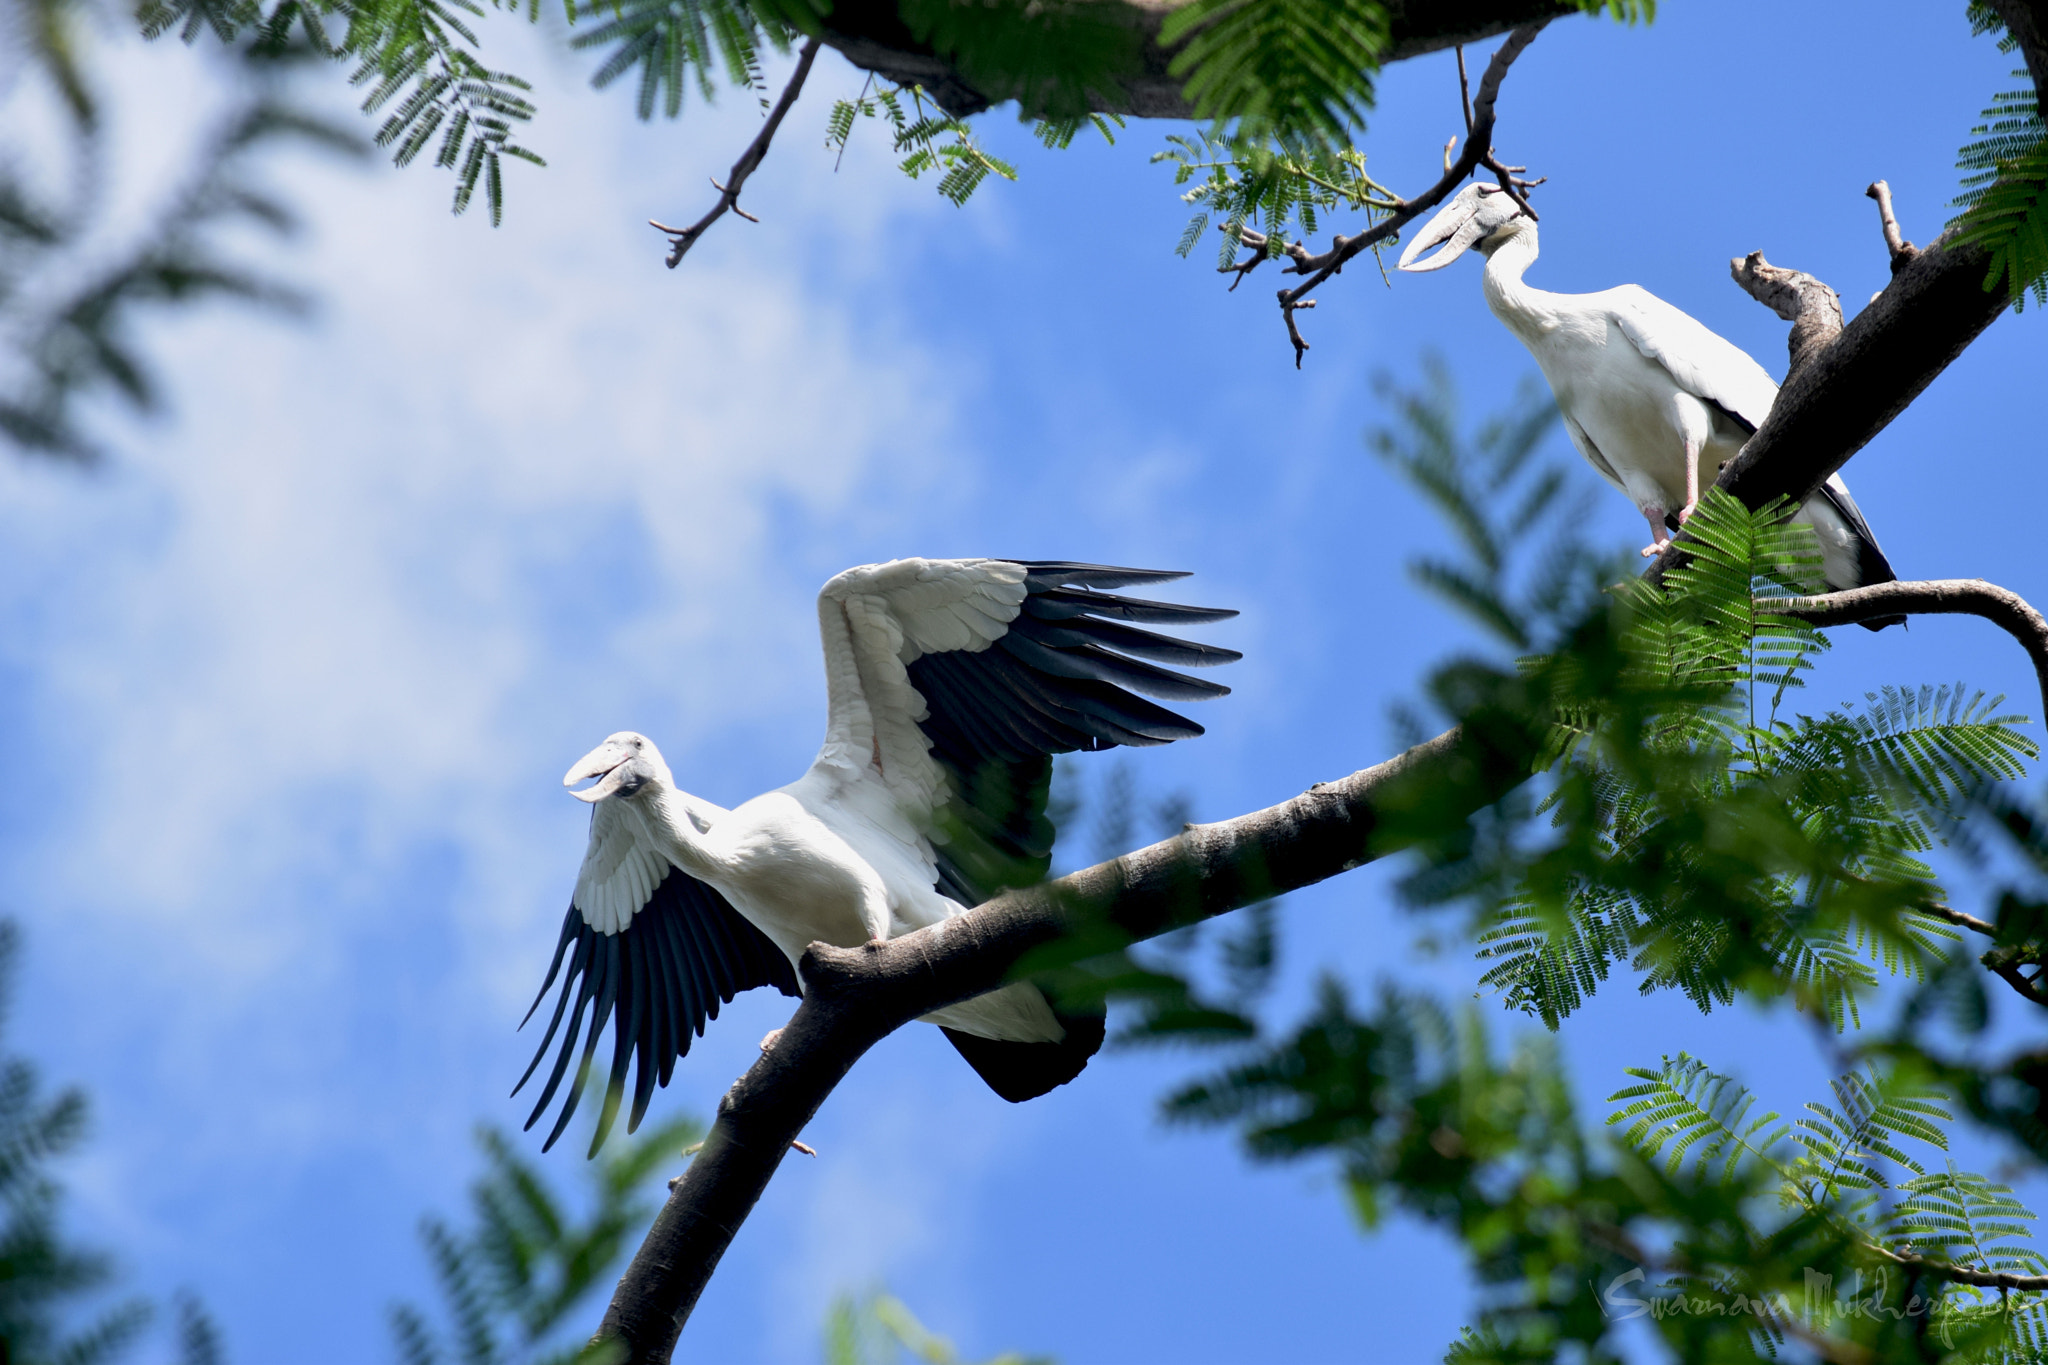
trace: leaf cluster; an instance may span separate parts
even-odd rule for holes
[[[445,1325],[438,1329],[410,1302],[393,1306],[389,1322],[404,1365],[604,1365],[619,1358],[607,1353],[617,1342],[593,1347],[563,1340],[592,1291],[610,1283],[621,1256],[641,1235],[654,1210],[644,1197],[649,1179],[703,1132],[697,1121],[681,1117],[656,1128],[588,1163],[589,1186],[582,1210],[573,1208],[501,1130],[483,1125],[476,1136],[487,1166],[471,1189],[472,1226],[460,1232],[435,1216],[423,1220],[420,1233],[443,1298]]]
[[[1978,245],[1989,251],[1990,263],[1984,286],[1988,292],[2004,284],[2017,311],[2023,310],[2029,293],[2043,306],[2048,306],[2048,134],[2036,92],[2031,84],[1998,94],[1982,116],[1984,121],[1971,129],[1972,140],[1959,151],[1958,169],[1964,171],[1963,192],[1951,205],[1964,211],[1948,225],[1956,232],[1955,245]],[[2013,72],[2015,79],[2027,78],[2025,69]]]
[[[1375,446],[1447,519],[1462,555],[1412,566],[1422,584],[1523,656],[1513,670],[1475,658],[1455,661],[1433,676],[1432,699],[1505,762],[1525,761],[1543,780],[1479,820],[1399,831],[1425,855],[1404,889],[1416,904],[1474,903],[1484,983],[1554,1028],[1624,963],[1638,974],[1642,991],[1678,989],[1705,1011],[1741,992],[1793,999],[1847,1027],[1880,971],[1924,977],[1955,934],[1928,910],[1946,899],[1921,856],[1950,833],[1990,783],[2017,777],[2036,750],[1996,699],[1960,686],[1889,688],[1818,716],[1785,713],[1827,644],[1821,632],[1770,608],[1773,600],[1820,589],[1818,543],[1787,505],[1751,511],[1711,489],[1688,523],[1690,559],[1658,585],[1636,577],[1596,590],[1614,567],[1574,542],[1582,516],[1568,506],[1561,474],[1532,455],[1547,426],[1548,403],[1534,395],[1472,443],[1458,438],[1447,383],[1439,375],[1423,390],[1393,394],[1402,424],[1375,437]]]
[[[75,1087],[47,1096],[34,1066],[18,1056],[0,1056],[0,1359],[22,1365],[103,1365],[123,1358],[141,1342],[157,1312],[146,1297],[128,1297],[110,1307],[94,1310],[90,1301],[115,1281],[115,1263],[103,1253],[80,1248],[68,1239],[58,1223],[63,1189],[50,1170],[53,1163],[75,1150],[87,1134],[87,1101]],[[218,1329],[196,1299],[182,1294],[176,1302],[179,1365],[221,1365]],[[11,1006],[20,950],[20,932],[12,920],[0,920],[0,1024]]]
[[[1455,1014],[1427,996],[1387,987],[1363,1010],[1335,978],[1324,978],[1304,1019],[1278,1030],[1259,1019],[1278,949],[1273,911],[1239,927],[1261,966],[1235,995],[1201,985],[1215,970],[1176,949],[1146,957],[1147,974],[1106,975],[1110,993],[1137,1005],[1138,1037],[1228,1048],[1224,1063],[1165,1099],[1170,1121],[1234,1128],[1255,1160],[1334,1162],[1360,1223],[1376,1227],[1395,1209],[1433,1223],[1464,1245],[1481,1292],[1474,1322],[1447,1351],[1455,1361],[1616,1360],[1646,1329],[1683,1360],[2038,1361],[2048,1334],[2033,1216],[2005,1186],[1944,1161],[1956,1105],[2048,1155],[2048,1052],[1988,1063],[1942,1056],[1927,1028],[1937,1010],[1970,1039],[1986,1030],[1983,967],[1954,951],[1947,923],[1923,913],[1941,893],[1919,855],[1943,838],[1981,863],[2022,864],[1999,903],[1996,952],[2048,972],[2048,820],[1989,785],[2016,775],[2032,750],[1995,703],[1963,688],[1891,689],[1818,718],[1786,714],[1826,641],[1770,605],[1817,586],[1812,535],[1784,513],[1705,501],[1689,522],[1693,559],[1658,585],[1615,581],[1620,563],[1583,545],[1584,503],[1543,447],[1556,418],[1534,390],[1470,437],[1461,430],[1448,376],[1436,365],[1421,389],[1383,388],[1398,417],[1372,444],[1447,520],[1457,552],[1420,560],[1414,575],[1522,661],[1461,657],[1431,678],[1431,700],[1464,722],[1471,763],[1542,775],[1537,795],[1499,802],[1476,821],[1397,791],[1381,808],[1386,845],[1420,853],[1405,887],[1412,901],[1473,903],[1486,979],[1554,1028],[1619,962],[1710,1007],[1740,991],[1784,997],[1860,1030],[1857,1002],[1887,969],[1912,983],[1888,1033],[1862,1033],[1827,1095],[1785,1117],[1689,1054],[1629,1071],[1603,1126],[1577,1111],[1549,1033],[1496,1048],[1475,1006]],[[2024,1277],[2005,1289],[1970,1282],[1993,1274]]]
[[[244,264],[225,248],[224,239],[244,225],[283,235],[296,227],[294,215],[257,178],[257,166],[274,148],[296,144],[349,155],[359,149],[351,135],[295,106],[282,92],[274,59],[239,65],[229,113],[202,138],[180,183],[164,201],[150,206],[143,232],[117,234],[110,229],[108,187],[96,171],[113,151],[84,55],[92,49],[88,17],[79,0],[51,0],[26,56],[57,94],[63,137],[25,146],[0,138],[0,339],[0,435],[22,450],[90,464],[101,452],[82,420],[84,402],[108,391],[139,412],[155,411],[163,402],[160,384],[138,341],[138,322],[169,307],[227,298],[288,311],[304,305],[296,291]]]
[[[895,153],[902,157],[898,168],[913,180],[936,172],[939,195],[962,207],[991,175],[1014,182],[1018,176],[1014,165],[990,153],[975,141],[970,125],[943,110],[921,86],[877,81],[871,74],[856,99],[835,101],[827,122],[826,147],[842,157],[857,124],[874,118],[887,124]],[[1121,116],[1086,113],[1077,116],[1040,118],[1033,125],[1033,135],[1048,147],[1065,150],[1083,128],[1093,128],[1107,143],[1114,144],[1116,130],[1124,127]]]
[[[879,1292],[860,1298],[844,1295],[833,1303],[828,1315],[825,1333],[825,1365],[895,1365],[906,1357],[926,1365],[970,1365],[949,1340],[930,1331],[895,1295]],[[1052,1358],[1004,1351],[981,1365],[1053,1365]]]
[[[1365,173],[1365,154],[1351,147],[1270,138],[1255,142],[1212,126],[1189,135],[1169,134],[1167,149],[1155,154],[1152,162],[1171,164],[1176,186],[1194,184],[1180,198],[1197,209],[1181,235],[1176,254],[1188,256],[1214,217],[1223,238],[1219,251],[1218,269],[1229,269],[1240,244],[1251,245],[1276,260],[1292,245],[1321,230],[1321,215],[1336,210],[1365,211],[1368,223],[1397,207],[1390,192]]]

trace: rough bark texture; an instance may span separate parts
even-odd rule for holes
[[[1190,826],[1179,836],[1039,887],[1011,892],[942,924],[856,950],[813,945],[800,964],[807,995],[771,1047],[722,1099],[711,1134],[680,1179],[618,1287],[597,1338],[623,1341],[636,1365],[669,1361],[678,1334],[728,1245],[800,1132],[855,1061],[874,1043],[921,1014],[996,987],[1023,953],[1055,940],[1074,922],[1106,917],[1138,940],[1323,880],[1392,851],[1386,825],[1422,793],[1470,812],[1504,795],[1526,777],[1527,764],[1492,758],[1455,729],[1382,764],[1316,787],[1280,805],[1220,823]]]
[[[1973,614],[1995,623],[2014,637],[2027,652],[2035,668],[2043,702],[2042,720],[2048,721],[2048,619],[2016,593],[1982,580],[1894,581],[1820,596],[1758,601],[1759,610],[1794,616],[1820,627],[1848,624],[1899,614]]]
[[[855,65],[897,82],[922,84],[948,111],[963,117],[1020,94],[1018,90],[977,89],[949,58],[914,37],[893,0],[837,0],[825,21],[824,40]],[[1563,0],[1388,0],[1391,42],[1384,61],[1393,62],[1494,36],[1521,24],[1579,12]],[[1140,117],[1186,119],[1194,115],[1181,93],[1181,82],[1166,72],[1173,53],[1158,42],[1164,18],[1188,0],[1087,0],[1116,14],[1139,36],[1137,61],[1114,92],[1105,92],[1097,110]]]
[[[1831,343],[1843,328],[1840,299],[1830,287],[1809,274],[1770,265],[1759,250],[1742,259],[1731,260],[1731,273],[1736,282],[1759,302],[1793,324],[1788,339],[1789,360],[1787,382]]]

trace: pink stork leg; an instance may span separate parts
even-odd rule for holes
[[[1688,434],[1684,439],[1686,478],[1686,503],[1678,512],[1678,519],[1682,526],[1695,510],[1699,496],[1699,459],[1703,442]]]
[[[1654,557],[1668,548],[1669,540],[1665,523],[1666,509],[1659,505],[1653,504],[1641,507],[1641,511],[1650,525],[1652,533],[1652,544],[1643,548],[1640,555],[1646,558]]]

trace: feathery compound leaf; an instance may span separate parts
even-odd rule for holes
[[[1999,93],[1972,132],[1974,140],[1959,150],[1958,169],[1965,171],[1964,192],[1951,205],[1965,211],[1949,224],[1958,232],[1955,245],[1982,245],[1992,258],[1983,287],[1989,292],[2004,282],[2017,312],[2023,309],[2030,290],[2037,302],[2048,307],[2048,133],[2035,91],[2031,87]],[[2023,69],[2013,73],[2017,79],[2028,75]]]
[[[1160,32],[1163,46],[1182,45],[1169,66],[1170,74],[1185,79],[1185,93],[1199,117],[1237,123],[1263,137],[1269,134],[1338,147],[1362,124],[1373,103],[1375,75],[1388,42],[1388,14],[1380,0],[1195,0],[1168,15]]]
[[[604,9],[611,17],[597,27],[573,37],[573,48],[612,47],[590,79],[594,88],[605,89],[637,67],[636,113],[643,121],[651,118],[658,103],[665,118],[677,118],[681,111],[686,87],[692,83],[707,103],[715,96],[714,73],[736,86],[759,88],[760,56],[764,43],[786,52],[788,33],[779,25],[762,25],[752,8],[738,0],[605,0]]]
[[[1846,1194],[1886,1187],[1892,1183],[1885,1162],[1919,1177],[1925,1169],[1901,1149],[1899,1141],[1910,1138],[1945,1151],[1948,1143],[1942,1126],[1953,1120],[1940,1094],[1900,1072],[1880,1073],[1874,1069],[1838,1077],[1831,1083],[1836,1105],[1808,1102],[1805,1115],[1794,1121],[1795,1137],[1803,1151],[1791,1174],[1808,1206],[1821,1209],[1839,1203]]]
[[[1631,1068],[1626,1072],[1645,1083],[1611,1094],[1608,1102],[1624,1104],[1605,1120],[1610,1127],[1628,1123],[1622,1139],[1648,1161],[1663,1159],[1667,1173],[1676,1176],[1691,1161],[1696,1177],[1731,1185],[1746,1158],[1780,1170],[1773,1153],[1791,1133],[1775,1111],[1750,1118],[1755,1100],[1744,1087],[1683,1052],[1656,1070]]]

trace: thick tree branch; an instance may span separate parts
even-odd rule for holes
[[[2006,293],[1984,287],[1990,261],[1982,247],[1956,247],[1947,232],[1900,267],[1887,241],[1895,269],[1893,280],[1823,350],[1788,376],[1765,423],[1715,482],[1753,510],[1781,496],[1802,502],[1916,398],[2006,308]],[[2048,108],[2048,0],[1989,0],[2021,45],[2039,97]],[[1683,553],[1681,536],[1651,570],[1659,575]]]
[[[1817,626],[1849,624],[1897,614],[1970,614],[1986,619],[2008,632],[2025,649],[2035,669],[2043,703],[2042,721],[2048,725],[2048,620],[2019,595],[1983,580],[1896,581],[1816,596],[1757,600],[1759,611],[1795,616]]]
[[[1172,839],[1037,887],[1007,893],[943,924],[853,950],[813,944],[801,963],[806,997],[771,1047],[722,1099],[712,1131],[681,1178],[619,1285],[596,1339],[623,1342],[634,1365],[669,1361],[678,1334],[725,1250],[801,1130],[862,1053],[890,1032],[925,1013],[997,987],[1024,953],[1057,940],[1074,924],[1110,921],[1136,941],[1312,884],[1394,851],[1402,813],[1425,801],[1433,813],[1477,811],[1524,781],[1529,767],[1453,730],[1392,759],[1267,809],[1216,824],[1193,825]]]
[[[804,43],[794,72],[758,134],[734,164],[724,185],[712,182],[721,194],[715,206],[694,224],[685,228],[672,228],[650,219],[650,225],[672,237],[666,265],[673,269],[707,229],[729,210],[751,221],[759,221],[738,206],[739,195],[747,179],[760,166],[781,123],[798,97],[818,53],[821,39],[814,36]]]
[[[2017,40],[2043,108],[2048,108],[2048,0],[1988,0],[1991,6],[2003,20],[2009,33]]]
[[[1804,348],[1796,337],[1792,347],[1802,363],[1789,372],[1768,417],[1737,457],[1723,467],[1714,484],[1755,510],[1782,496],[1801,503],[1899,414],[2007,308],[2006,293],[1984,289],[1989,257],[1979,246],[1954,247],[1946,233],[1912,260],[1871,303],[1827,342]],[[1785,297],[1759,275],[1753,283],[1739,262],[1732,272],[1740,285],[1777,311]],[[1647,571],[1656,580],[1687,553],[1683,532]],[[1810,325],[1816,338],[1827,331],[1824,316]]]
[[[1840,299],[1829,286],[1809,274],[1770,265],[1759,250],[1731,262],[1731,276],[1751,296],[1793,324],[1788,339],[1789,359],[1788,380],[1825,349],[1841,331],[1843,323]]]
[[[1445,172],[1435,184],[1416,198],[1399,200],[1387,218],[1352,237],[1336,236],[1329,251],[1317,255],[1296,244],[1290,251],[1290,272],[1310,276],[1298,286],[1278,291],[1277,297],[1294,350],[1297,369],[1309,345],[1299,332],[1293,313],[1315,305],[1305,296],[1358,255],[1399,232],[1402,227],[1446,198],[1467,177],[1483,166],[1495,173],[1501,191],[1510,195],[1533,220],[1536,216],[1520,193],[1524,185],[1513,173],[1523,168],[1502,165],[1495,156],[1490,142],[1496,121],[1496,102],[1507,71],[1549,20],[1541,19],[1516,27],[1490,60],[1471,108],[1468,137],[1461,155],[1447,162]]]
[[[964,117],[1011,98],[1032,99],[1034,92],[990,86],[982,89],[950,59],[913,35],[894,0],[837,0],[824,20],[823,39],[855,65],[901,84],[921,84],[949,114]],[[1382,63],[1390,63],[1493,37],[1516,26],[1580,12],[1564,0],[1387,0],[1390,39]],[[1182,94],[1182,81],[1168,73],[1174,51],[1158,41],[1164,19],[1188,0],[1086,0],[1098,16],[1106,14],[1131,29],[1136,39],[1133,65],[1116,79],[1113,89],[1095,92],[1094,111],[1152,118],[1191,119],[1195,113]],[[1027,106],[1026,114],[1044,112]]]

